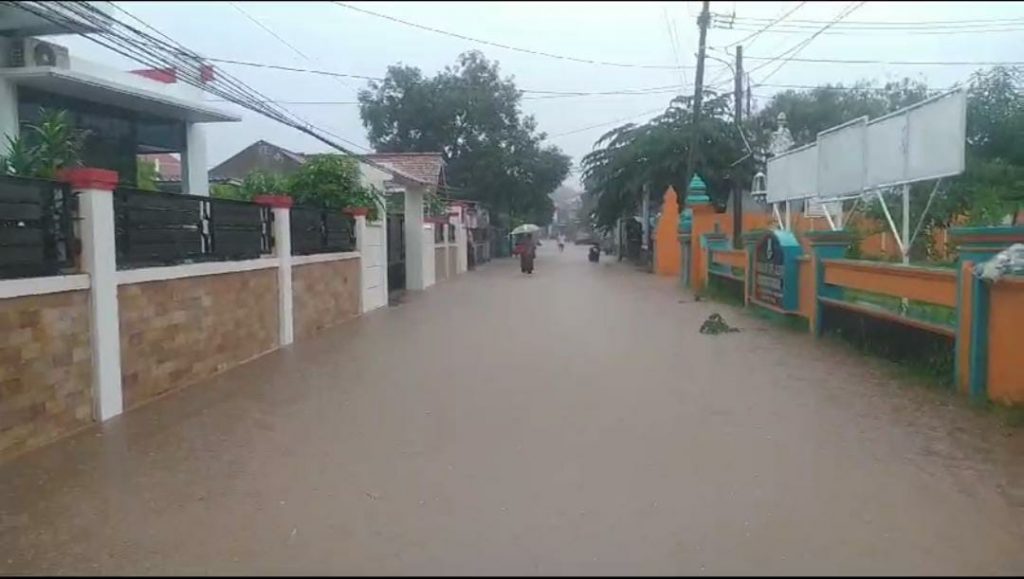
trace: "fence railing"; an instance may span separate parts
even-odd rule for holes
[[[339,209],[309,208],[311,207],[292,207],[291,214],[292,255],[299,255],[354,251],[356,246],[354,217],[345,214]]]
[[[841,259],[821,260],[824,268],[823,283],[818,299],[825,304],[950,336],[955,335],[956,311],[958,305],[957,272],[952,269],[937,268]]]
[[[145,191],[120,187],[114,193],[117,258],[118,269],[151,266],[162,266],[202,261],[233,260],[256,258],[273,250],[272,215],[269,209],[253,203],[190,195]]]
[[[65,184],[47,180],[5,176],[0,176],[0,279],[54,275],[60,274],[73,267],[76,247],[73,228],[74,202],[70,187]]]
[[[455,226],[450,224],[446,225],[447,233],[447,238],[449,243],[454,243],[456,240]]]
[[[445,237],[444,230],[446,226],[442,223],[436,223],[434,226],[434,240],[435,244],[440,244],[444,243]]]

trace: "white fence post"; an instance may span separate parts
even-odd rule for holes
[[[292,277],[292,259],[290,217],[290,210],[294,202],[290,197],[274,195],[261,195],[254,198],[254,202],[271,208],[273,215],[274,255],[278,261],[278,281],[279,297],[278,301],[279,323],[279,345],[283,347],[292,344],[294,340],[294,311]]]
[[[90,277],[90,324],[92,364],[92,386],[94,419],[104,421],[123,413],[123,398],[120,353],[119,315],[117,281],[115,225],[113,192],[118,182],[118,174],[113,171],[91,168],[75,168],[62,171],[60,177],[78,196],[81,219],[82,268]]]
[[[360,298],[359,307],[359,312],[362,313],[366,312],[367,290],[369,282],[367,274],[367,267],[368,261],[366,237],[367,235],[367,211],[353,210],[349,212],[353,217],[355,222],[356,250],[360,255],[360,289],[359,294]]]

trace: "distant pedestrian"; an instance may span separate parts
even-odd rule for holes
[[[520,256],[521,272],[529,274],[533,273],[535,257],[536,257],[536,246],[532,234],[527,234],[521,243],[519,255]]]

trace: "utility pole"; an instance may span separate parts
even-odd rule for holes
[[[696,170],[696,151],[700,142],[699,131],[703,93],[704,73],[706,54],[706,42],[707,32],[710,22],[709,0],[703,0],[702,5],[702,10],[698,18],[699,34],[699,45],[697,59],[697,65],[694,86],[693,115],[693,126],[690,146],[688,151],[684,186],[684,198],[680,203],[681,207],[686,196],[688,196],[690,181]]]
[[[743,199],[743,189],[742,184],[738,178],[734,178],[732,182],[733,210],[733,246],[738,250],[742,245]],[[743,51],[742,46],[737,46],[735,60],[734,99],[734,119],[738,129],[741,130],[743,110]],[[740,172],[740,167],[736,166],[733,174]]]

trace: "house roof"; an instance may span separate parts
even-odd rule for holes
[[[355,156],[356,159],[389,173],[396,185],[414,185],[441,186],[445,185],[444,162],[440,153],[372,153]],[[210,170],[210,177],[221,176],[222,169],[248,151],[264,148],[268,148],[299,165],[303,164],[318,153],[304,153],[291,151],[263,140],[259,140]]]
[[[361,155],[362,159],[374,162],[423,184],[434,186],[443,186],[445,182],[444,168],[445,164],[440,152],[429,152],[427,153],[376,153]]]

